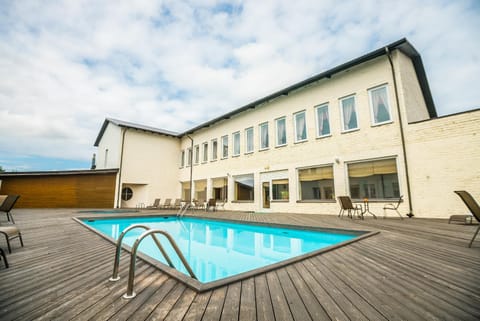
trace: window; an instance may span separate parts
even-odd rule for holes
[[[181,167],[184,167],[185,165],[185,150],[182,150],[181,154],[181,158],[180,161]]]
[[[289,188],[288,179],[279,179],[275,180],[272,180],[272,199],[275,200],[288,200],[289,198]]]
[[[222,158],[227,158],[228,156],[228,136],[226,135],[221,138],[222,150]]]
[[[303,169],[298,169],[299,185],[300,199],[305,201],[314,200],[335,200],[334,186],[333,171],[333,166],[322,166],[320,167],[315,167]]]
[[[197,164],[199,163],[200,155],[200,150],[199,145],[197,145],[194,147],[195,153],[195,159],[194,163]]]
[[[212,158],[211,156],[212,161],[217,160],[218,154],[218,144],[217,139],[213,139],[212,142]]]
[[[233,156],[239,156],[240,154],[240,132],[236,132],[232,134],[233,146]]]
[[[345,131],[349,131],[354,130],[358,128],[358,123],[356,111],[355,100],[355,96],[350,96],[340,100],[341,111],[342,119],[342,130]]]
[[[125,187],[122,189],[121,196],[121,197],[123,201],[127,201],[131,199],[133,196],[133,192],[131,188],[129,187]]]
[[[304,111],[294,114],[294,118],[295,136],[295,142],[301,142],[307,140],[307,133],[306,122],[305,111]]]
[[[324,105],[317,106],[315,110],[316,110],[317,133],[317,137],[321,137],[330,135],[330,128],[329,115],[328,104],[322,104]]]
[[[395,159],[384,159],[380,160],[370,161],[365,162],[348,164],[348,171],[350,192],[350,196],[355,199],[361,199],[365,198],[374,199],[397,198],[401,195],[400,194],[398,179],[397,168]]]
[[[369,93],[369,97],[373,124],[376,125],[391,122],[390,110],[388,102],[387,86],[382,86],[380,87],[374,88],[368,91]]]
[[[187,166],[191,166],[192,158],[192,150],[193,149],[189,148],[187,150]]]
[[[204,142],[202,146],[203,150],[203,160],[201,161],[206,162],[208,161],[208,143],[206,142]]]
[[[234,176],[234,199],[238,201],[254,201],[254,176],[255,175],[251,174],[244,175]]]
[[[268,122],[264,123],[259,125],[260,131],[260,150],[267,149],[269,148],[269,139],[268,126]]]
[[[286,137],[286,118],[284,117],[276,120],[276,146],[282,146],[286,145],[287,142]]]
[[[254,136],[253,127],[251,127],[246,129],[245,130],[245,143],[246,149],[245,153],[252,153],[254,150]]]

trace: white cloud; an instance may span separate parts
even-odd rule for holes
[[[480,5],[475,1],[303,1],[155,1],[88,1],[47,2],[27,1],[6,1],[0,10],[0,153],[13,152],[18,155],[35,155],[89,160],[94,149],[92,145],[105,117],[112,117],[177,131],[182,131],[301,80],[406,36],[422,55],[437,109],[441,115],[480,107],[480,95],[475,85],[480,81],[480,43],[478,39]]]

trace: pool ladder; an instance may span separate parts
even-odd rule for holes
[[[191,204],[187,202],[186,204],[182,205],[176,215],[178,217],[183,217],[184,215],[191,206]]]
[[[175,268],[175,267],[169,256],[155,234],[160,234],[165,236],[189,273],[192,278],[197,279],[197,278],[193,271],[170,234],[165,231],[158,229],[152,229],[145,225],[135,224],[124,229],[117,240],[113,271],[112,276],[109,280],[112,281],[118,281],[120,278],[118,274],[120,258],[122,246],[122,241],[126,233],[131,230],[141,228],[145,230],[135,241],[132,247],[130,260],[129,277],[127,287],[127,292],[123,296],[123,298],[128,299],[134,298],[136,294],[133,290],[134,284],[136,256],[139,245],[147,236],[151,236],[157,246],[170,267]]]

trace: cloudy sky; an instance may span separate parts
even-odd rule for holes
[[[480,1],[403,0],[399,1],[276,0],[218,1],[212,0],[162,1],[146,0],[124,1],[79,0],[71,1],[0,1],[0,164],[4,169],[21,171],[89,168],[95,138],[105,118],[110,117],[175,131],[182,131],[242,106],[252,101],[402,38],[406,37],[421,53],[438,113],[444,115],[480,107]]]

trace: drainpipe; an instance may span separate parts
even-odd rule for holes
[[[388,47],[385,47],[385,51],[389,61],[391,69],[394,87],[395,97],[397,107],[397,111],[399,116],[399,120],[401,139],[403,155],[403,158],[405,166],[406,180],[407,185],[408,201],[409,211],[406,215],[410,218],[414,216],[413,211],[410,183],[409,172],[406,148],[404,131],[402,117],[399,100],[398,91],[396,80],[394,65],[392,60],[391,53]]]
[[[125,136],[128,128],[124,127],[123,126],[122,130],[121,153],[120,158],[119,172],[118,183],[117,189],[118,187],[117,204],[116,208],[120,208],[121,194],[121,184],[122,184],[121,180],[122,176],[123,158],[124,148]]]
[[[190,171],[190,189],[189,200],[188,204],[191,204],[192,199],[192,195],[193,189],[192,190],[193,182],[193,150],[194,142],[192,138],[188,135],[185,135],[190,139],[191,143],[191,152],[189,153]]]

